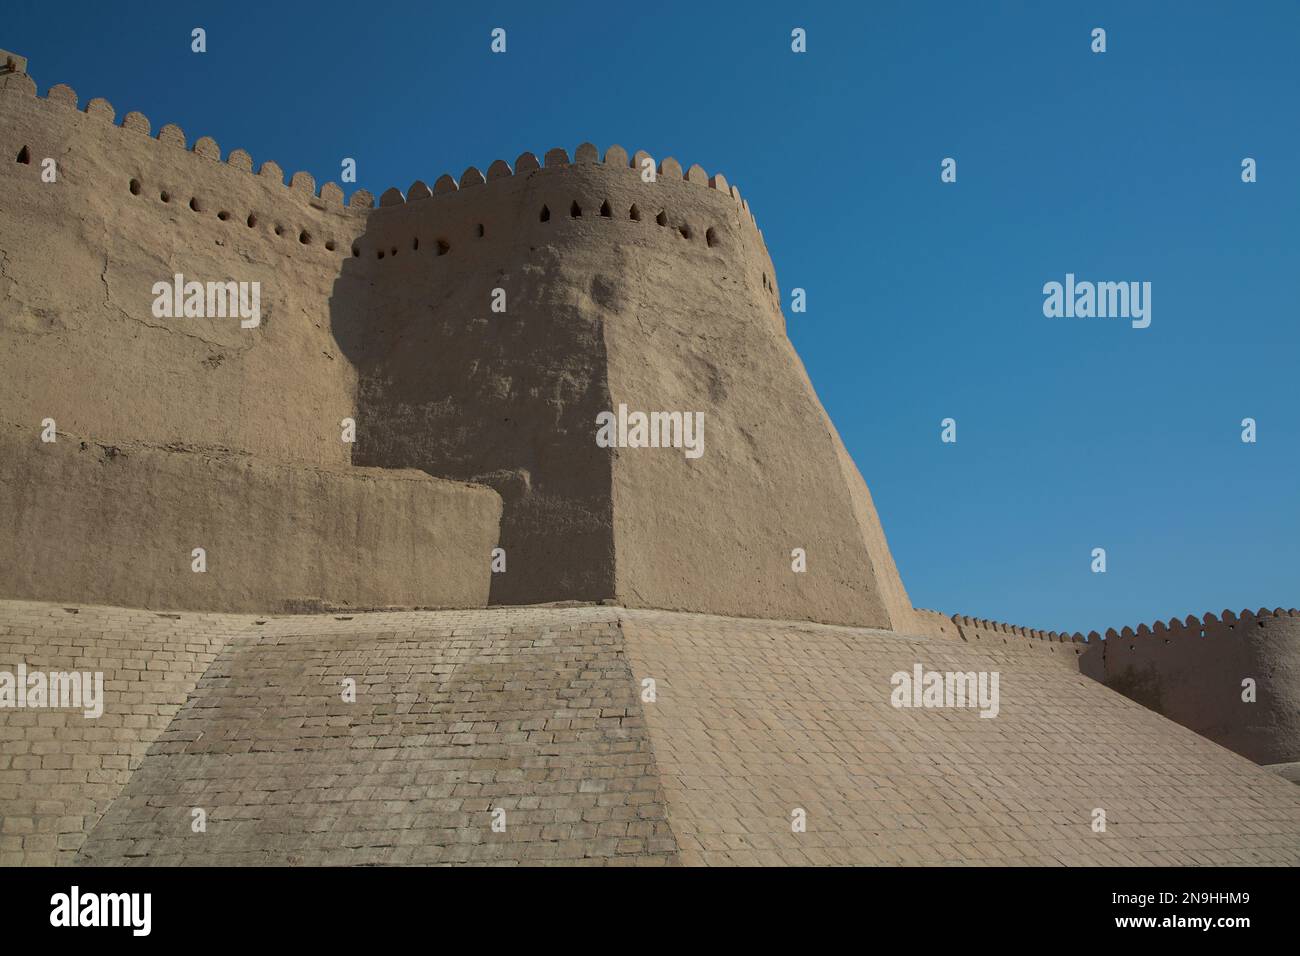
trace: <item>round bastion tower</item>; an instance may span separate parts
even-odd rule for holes
[[[505,502],[501,538],[510,570],[493,581],[493,600],[511,604],[561,599],[613,599],[622,604],[892,626],[910,611],[865,487],[835,434],[786,336],[771,259],[746,204],[722,176],[610,147],[603,156],[587,143],[573,153],[552,149],[540,164],[531,154],[464,174],[385,193],[344,261],[331,299],[336,339],[358,372],[359,412],[368,424],[353,461],[366,466],[418,468],[431,474],[489,484]],[[596,440],[602,413],[616,421],[610,443]],[[792,551],[807,553],[809,572],[792,571]],[[638,441],[635,414],[657,423]]]

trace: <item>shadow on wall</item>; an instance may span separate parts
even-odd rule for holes
[[[567,600],[594,601],[614,596],[610,452],[594,445],[595,417],[609,407],[602,313],[570,288],[558,250],[510,216],[530,203],[498,204],[494,219],[482,220],[491,211],[444,199],[436,204],[415,202],[373,214],[340,271],[330,298],[331,332],[357,372],[355,466],[418,469],[436,477],[484,483],[495,489],[505,502],[499,543],[506,553],[506,572],[492,574],[491,603],[514,604]],[[492,311],[493,289],[505,290],[506,312]],[[491,560],[485,555],[465,555],[466,561]]]
[[[1262,765],[1300,761],[1300,611],[1262,608],[1179,619],[1108,632],[1104,641],[1090,634],[1088,649],[1080,661],[1081,672],[1141,704]]]

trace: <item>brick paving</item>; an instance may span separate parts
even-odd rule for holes
[[[147,761],[82,847],[80,861],[237,864],[668,863],[676,857],[644,723],[622,650],[616,614],[604,609],[521,609],[454,613],[368,614],[341,621],[330,618],[280,619],[230,642],[198,684],[196,693],[154,744]],[[192,832],[192,808],[206,810],[206,831]],[[343,681],[355,680],[356,702],[343,700]],[[492,829],[494,811],[504,828]]]
[[[0,669],[100,669],[107,680],[104,716],[92,721],[73,711],[0,710],[0,864],[689,864],[1300,864],[1300,788],[1080,675],[1070,657],[1016,644],[902,637],[886,631],[600,607],[550,607],[284,616],[185,614],[0,602]],[[891,707],[890,675],[919,663],[929,670],[1000,672],[1000,715],[985,720],[974,710]],[[791,832],[793,809],[806,811],[807,832]],[[1093,809],[1106,810],[1106,833],[1092,832]],[[655,701],[641,701],[644,678],[655,680]],[[193,831],[195,807],[207,814],[204,832]],[[505,811],[505,831],[492,830],[494,809]],[[356,702],[342,699],[348,678],[355,680]]]
[[[144,757],[150,743],[165,729],[231,633],[233,617],[201,614],[171,615],[145,611],[63,606],[28,602],[0,602],[0,669],[14,674],[20,660],[32,671],[102,671],[105,702],[102,716],[89,721],[78,710],[0,709],[0,865],[48,865],[71,862],[84,837],[110,805]]]
[[[1300,864],[1300,788],[1079,674],[1071,654],[1046,652],[1041,645],[907,638],[885,631],[626,610],[623,628],[635,678],[654,677],[658,699],[645,710],[682,863],[690,865],[833,864],[1165,865],[1169,864]],[[895,708],[890,704],[891,675],[921,663],[926,670],[1000,672],[1000,712],[991,720],[970,709]],[[791,832],[793,809],[806,810],[807,832]],[[1091,829],[1096,807],[1106,811],[1106,832]]]

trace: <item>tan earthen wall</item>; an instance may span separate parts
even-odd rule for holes
[[[174,453],[235,454],[303,467],[376,466],[488,484],[505,499],[499,541],[508,553],[508,571],[493,577],[489,600],[500,603],[611,598],[632,604],[916,629],[865,483],[849,460],[785,334],[774,270],[747,203],[725,178],[663,158],[654,183],[642,180],[638,155],[612,146],[602,158],[590,144],[493,165],[383,193],[378,206],[361,190],[344,207],[341,189],[296,172],[285,186],[281,167],[217,145],[129,113],[118,123],[113,107],[56,85],[41,99],[27,76],[12,73],[0,83],[4,152],[28,147],[34,164],[3,163],[5,256],[0,303],[0,371],[8,391],[0,423],[33,437],[48,417],[64,432],[105,446],[162,446]],[[153,284],[178,272],[195,281],[260,281],[264,316],[259,329],[241,329],[237,320],[152,318]],[[705,413],[705,454],[689,461],[679,449],[602,449],[595,446],[596,415],[623,402],[632,410]],[[60,183],[40,183],[39,161],[57,158]],[[357,420],[356,446],[339,441],[344,417]],[[808,572],[791,571],[793,548],[808,550]],[[507,292],[507,312],[490,311],[494,288]],[[429,604],[460,601],[459,590]]]
[[[1147,625],[1086,635],[1048,632],[959,615],[952,618],[963,641],[994,647],[1004,645],[1044,653],[1159,713],[1260,764],[1288,763],[1300,758],[1300,612],[1262,609],[1257,611],[1225,612]],[[1243,700],[1245,679],[1254,681],[1255,701]]]
[[[1085,659],[1084,672],[1140,703],[1263,765],[1300,761],[1300,611],[1263,610],[1206,614],[1202,619],[1190,618],[1108,633],[1105,640],[1094,644]],[[1246,680],[1253,681],[1255,701],[1243,700]]]
[[[491,549],[497,544],[501,500],[491,489],[435,479],[416,471],[292,466],[252,457],[176,452],[136,445],[106,446],[65,435],[49,444],[15,436],[12,426],[0,434],[0,581],[7,592],[32,599],[98,603],[162,609],[276,611],[317,606],[475,606],[488,602]],[[192,569],[194,548],[204,548],[205,572]]]

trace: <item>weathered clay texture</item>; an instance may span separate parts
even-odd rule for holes
[[[0,436],[0,560],[9,590],[39,599],[116,603],[128,595],[134,603],[157,609],[285,610],[329,603],[354,607],[486,604],[490,574],[487,556],[496,542],[501,503],[497,495],[485,487],[436,480],[418,471],[283,464],[261,458],[196,451],[180,452],[134,444],[108,446],[65,435],[33,456],[30,440],[18,440],[12,427]],[[192,570],[192,550],[204,548],[207,571]]]
[[[67,711],[5,710],[0,716],[0,864],[11,863],[1300,863],[1300,790],[1290,783],[1300,737],[1300,623],[1294,612],[1228,615],[1085,638],[912,609],[869,493],[786,337],[774,269],[748,205],[723,176],[619,147],[554,149],[372,193],[341,188],[200,138],[56,85],[40,98],[21,58],[4,56],[0,95],[0,666],[105,673],[105,715],[94,722]],[[1001,714],[891,707],[891,674],[917,666],[1003,675]],[[261,322],[154,316],[155,282],[260,282]],[[704,451],[597,446],[597,415],[626,409],[704,415]],[[604,602],[625,607],[480,608],[551,601]],[[294,615],[156,613],[90,605]],[[388,606],[475,610],[345,613]],[[794,809],[808,812],[808,832],[790,831]],[[192,572],[192,548],[206,550],[207,571]],[[1108,813],[1106,833],[1090,830],[1095,808]],[[1257,683],[1257,703],[1240,700],[1245,678]],[[205,832],[191,829],[194,807],[208,812]],[[57,181],[41,181],[45,158],[57,161]]]
[[[88,576],[71,526],[55,526],[32,574],[2,576],[7,595],[135,605],[270,609],[298,590],[327,602],[445,605],[615,599],[624,604],[916,629],[866,487],[830,424],[784,331],[773,267],[747,205],[724,179],[665,157],[651,183],[613,146],[602,161],[592,145],[504,164],[386,191],[377,207],[360,192],[344,207],[339,189],[281,169],[215,143],[167,125],[152,139],[148,120],[99,102],[82,112],[66,87],[42,100],[18,80],[0,87],[3,150],[35,161],[5,163],[0,321],[3,422],[21,459],[59,455],[37,438],[42,420],[55,420],[61,442],[125,449],[129,464],[101,488],[72,471],[42,493],[47,513],[67,506],[82,522],[104,515],[107,494],[121,504],[122,521],[137,521],[178,469],[174,455],[202,459],[184,478],[198,528],[216,510],[244,517],[248,547],[277,559],[238,578],[212,569],[203,585],[148,586],[142,575]],[[371,465],[365,484],[392,499],[415,493],[403,469],[490,486],[502,497],[502,516],[456,485],[423,492],[442,521],[436,542],[418,522],[395,548],[438,570],[415,589],[363,544],[343,560],[350,585],[291,577],[281,556],[306,540],[337,554],[365,492],[333,496],[334,516],[283,541],[283,524],[254,525],[254,483],[222,479],[242,467],[266,473],[267,503],[288,514],[311,508],[325,470]],[[243,330],[236,319],[158,318],[151,313],[154,285],[179,273],[189,280],[261,283],[262,325]],[[598,448],[595,416],[622,403],[632,410],[704,414],[704,456],[690,459],[678,448]],[[138,562],[139,535],[106,535],[93,561]],[[482,577],[493,544],[508,554],[507,571]],[[58,182],[40,181],[40,159],[57,158]],[[357,421],[356,445],[339,440],[344,418]],[[808,551],[808,572],[790,570],[795,547]],[[155,529],[159,546],[179,527],[174,522]],[[23,463],[23,481],[50,466]],[[151,554],[141,567],[170,574]],[[506,311],[491,309],[498,288]]]
[[[1136,634],[1129,628],[1090,645],[1082,660],[1083,671],[1118,692],[1263,765],[1300,761],[1300,615],[1261,610],[1256,613],[1246,611],[1156,624],[1155,629],[1142,625]],[[1253,699],[1245,699],[1247,680],[1253,684]]]

